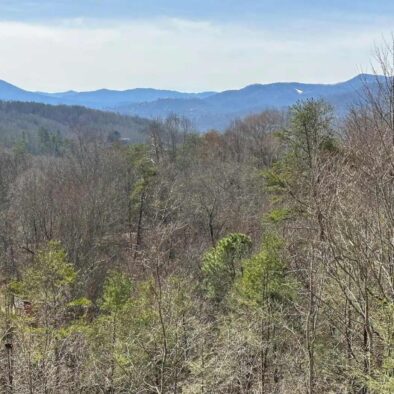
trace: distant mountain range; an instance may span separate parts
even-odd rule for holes
[[[301,100],[311,98],[322,98],[331,103],[338,112],[343,113],[350,105],[358,100],[361,89],[366,85],[372,85],[376,83],[376,76],[365,74],[361,74],[345,82],[332,84],[277,83],[267,84],[254,84],[239,90],[231,90],[220,92],[187,93],[175,91],[141,88],[119,91],[104,89],[88,92],[78,92],[72,91],[57,93],[31,92],[19,88],[4,81],[0,81],[0,101],[16,101],[31,102],[58,105],[79,105],[94,109],[98,109],[147,118],[161,118],[173,113],[189,118],[197,129],[204,130],[211,128],[223,129],[229,125],[232,120],[270,108],[285,108]]]

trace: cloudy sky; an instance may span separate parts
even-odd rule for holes
[[[394,0],[188,0],[0,0],[0,78],[27,89],[44,91],[87,90],[102,88],[122,89],[138,87],[166,88],[189,91],[236,89],[252,83],[266,83],[278,81],[322,82],[327,83],[345,80],[360,72],[369,72],[374,47],[389,37],[394,28]]]

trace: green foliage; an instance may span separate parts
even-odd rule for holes
[[[333,111],[330,105],[321,100],[314,100],[312,99],[295,104],[291,109],[290,126],[282,132],[281,137],[282,141],[287,147],[287,153],[276,167],[273,168],[276,178],[281,178],[288,184],[293,181],[298,182],[300,177],[308,176],[309,172],[316,166],[318,161],[322,159],[324,152],[331,152],[335,151],[336,144],[333,135],[332,123],[333,119]]]
[[[37,274],[37,279],[52,282],[55,286],[70,285],[75,281],[76,273],[71,263],[67,262],[67,254],[59,241],[50,241],[46,247],[38,253],[38,264],[34,272],[41,274],[41,278],[39,278]]]
[[[319,147],[322,153],[323,152],[338,153],[340,150],[339,143],[337,139],[333,136],[331,135],[326,135],[322,140]]]
[[[291,115],[290,128],[284,131],[282,135],[284,141],[290,145],[297,155],[309,155],[312,149],[321,149],[332,135],[332,130],[333,110],[331,106],[322,100],[310,100],[300,102],[294,105],[291,109]]]
[[[391,356],[385,359],[380,369],[375,371],[375,376],[367,378],[367,385],[372,393],[381,394],[390,394],[394,393],[394,378],[393,374],[394,368],[394,357]]]
[[[381,394],[390,394],[394,392],[394,357],[393,353],[394,343],[394,302],[390,301],[386,301],[378,304],[374,313],[374,326],[383,342],[385,345],[385,350],[382,356],[383,361],[381,366],[375,368],[370,376],[365,376],[363,377],[372,393]]]
[[[155,386],[161,365],[165,365],[168,374],[175,370],[179,377],[184,373],[181,362],[185,349],[181,347],[190,341],[187,336],[192,327],[190,321],[192,313],[197,313],[193,309],[195,302],[191,297],[191,289],[190,282],[180,277],[168,277],[161,290],[153,277],[140,282],[133,291],[133,297],[130,301],[130,282],[123,274],[111,273],[105,284],[103,299],[107,300],[107,309],[93,323],[89,338],[91,348],[89,354],[93,363],[101,363],[108,366],[110,371],[109,376],[105,375],[106,380],[113,378],[121,392],[142,392],[141,387]],[[98,381],[104,376],[97,376]],[[115,314],[114,311],[122,312]],[[112,312],[109,316],[108,311]]]
[[[133,188],[130,196],[133,210],[138,211],[141,207],[142,202],[141,200],[145,198],[148,188],[152,185],[157,173],[157,169],[155,163],[151,160],[147,146],[143,145],[133,145],[128,148],[127,155],[131,165],[133,173]]]
[[[287,208],[278,208],[272,210],[265,215],[265,221],[274,224],[278,224],[287,219],[291,216],[291,211]]]
[[[204,255],[202,268],[205,278],[204,284],[208,297],[219,302],[226,296],[236,278],[241,272],[240,260],[246,257],[251,247],[251,240],[247,235],[236,233],[229,235],[218,242],[216,246],[209,251]]]
[[[92,301],[84,297],[77,299],[70,302],[68,304],[69,307],[89,307],[92,305]]]
[[[61,297],[67,289],[74,284],[76,277],[76,272],[72,264],[67,261],[67,255],[60,242],[56,241],[50,241],[44,248],[39,251],[35,260],[34,264],[25,271],[22,280],[11,283],[10,288],[16,294],[33,299],[36,301],[44,301],[50,298],[54,298]]]
[[[111,272],[107,278],[105,282],[102,300],[101,303],[101,307],[104,311],[111,312],[119,312],[127,303],[130,299],[132,287],[132,284],[129,278],[128,278],[123,274],[119,272]]]
[[[285,153],[277,162],[264,172],[265,181],[267,190],[272,194],[272,202],[280,205],[276,212],[268,218],[277,223],[290,216],[286,214],[277,216],[277,213],[291,212],[293,217],[297,211],[300,215],[307,210],[308,199],[311,194],[315,195],[323,163],[334,153],[338,151],[337,142],[334,138],[332,122],[333,116],[331,107],[322,100],[307,100],[296,104],[291,109],[291,115],[289,127],[281,132],[279,137],[285,149]]]
[[[273,164],[273,166],[265,171],[263,173],[267,190],[272,193],[283,193],[293,181],[295,177],[295,175],[289,162],[290,155],[288,154],[287,158],[283,158],[283,159]]]
[[[128,148],[127,156],[128,155],[130,162],[141,178],[147,180],[157,174],[157,170],[154,163],[151,159],[149,154],[149,150],[147,146],[140,144],[132,145]]]
[[[38,132],[38,136],[40,148],[40,152],[50,155],[58,156],[62,154],[66,145],[68,144],[64,141],[62,136],[61,136],[60,132],[50,132],[44,128],[40,128]]]
[[[269,234],[264,237],[262,249],[258,254],[248,259],[243,261],[243,274],[238,280],[236,286],[236,290],[242,300],[252,305],[263,306],[267,301],[280,302],[291,297],[292,291],[292,287],[286,277],[286,265],[282,258],[282,254],[284,243],[279,237],[273,234]]]
[[[22,135],[18,137],[14,144],[13,149],[14,154],[18,157],[28,152],[28,142],[26,133],[22,133]]]

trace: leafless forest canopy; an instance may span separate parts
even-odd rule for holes
[[[329,105],[316,99],[301,102],[284,112],[272,110],[234,122],[224,133],[195,134],[187,121],[172,115],[167,120],[134,123],[137,141],[121,140],[121,133],[106,127],[94,134],[93,127],[81,129],[74,122],[65,133],[53,133],[48,122],[42,128],[35,117],[21,120],[26,130],[13,139],[4,130],[0,155],[0,392],[8,394],[59,393],[198,393],[202,394],[291,393],[394,393],[394,75],[393,52],[389,46],[378,51],[379,75],[374,89],[367,89],[345,118],[337,119]],[[118,117],[116,125],[128,130],[127,119]],[[28,119],[34,124],[34,133],[29,135]],[[17,128],[14,114],[9,124]]]

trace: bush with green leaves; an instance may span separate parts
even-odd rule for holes
[[[218,242],[216,246],[209,251],[204,255],[202,269],[204,276],[204,286],[207,296],[214,301],[219,302],[227,295],[237,277],[241,274],[241,260],[247,256],[251,249],[252,241],[248,236],[239,233],[235,233],[229,235]]]

